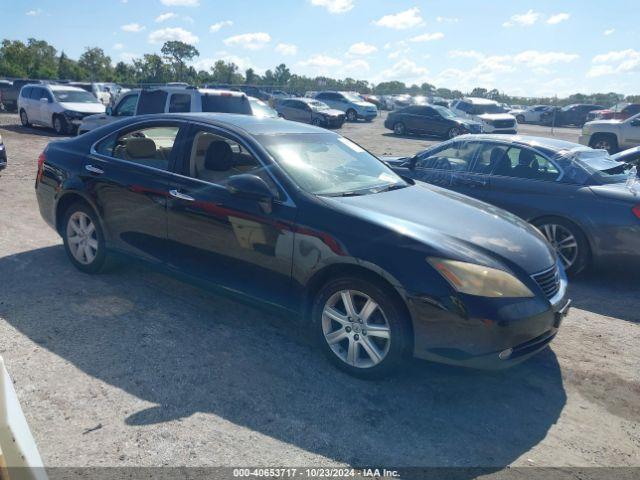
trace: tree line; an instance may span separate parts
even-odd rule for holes
[[[242,72],[235,63],[219,60],[208,70],[198,70],[190,63],[201,54],[195,47],[181,41],[169,41],[164,43],[159,54],[151,53],[134,59],[129,63],[120,60],[114,65],[111,58],[100,47],[87,47],[77,60],[71,59],[62,51],[58,54],[57,49],[46,41],[30,38],[26,41],[3,39],[0,49],[0,77],[87,81],[108,81],[130,86],[181,81],[196,85],[214,84],[231,85],[243,84],[277,88],[301,94],[310,90],[326,90],[357,91],[361,93],[390,94],[408,93],[414,95],[440,96],[447,99],[458,98],[467,95],[489,98],[505,103],[529,105],[538,104],[566,105],[573,103],[593,103],[608,106],[624,100],[640,103],[640,95],[626,96],[614,92],[585,95],[577,93],[565,98],[549,97],[518,97],[507,95],[495,89],[476,88],[469,92],[435,86],[428,83],[408,85],[398,80],[373,84],[367,81],[350,78],[336,79],[324,76],[311,77],[295,74],[283,63],[261,75],[249,68]]]

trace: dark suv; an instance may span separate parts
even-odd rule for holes
[[[561,108],[551,109],[541,115],[541,124],[548,125],[562,126],[567,125],[583,126],[586,122],[588,113],[595,110],[602,110],[605,108],[599,105],[587,104],[573,104]]]

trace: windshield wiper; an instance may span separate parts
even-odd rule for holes
[[[393,184],[377,189],[371,191],[374,193],[379,193],[386,192],[403,188],[407,187],[409,185],[404,184],[400,184],[396,183],[398,184]]]

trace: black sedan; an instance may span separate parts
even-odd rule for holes
[[[397,173],[453,190],[508,210],[536,226],[556,250],[569,274],[576,274],[593,262],[604,265],[615,263],[623,264],[640,259],[640,197],[625,185],[627,177],[619,163],[611,159],[605,151],[555,139],[520,136],[468,135],[430,148],[409,159],[387,159]]]
[[[357,376],[376,377],[392,371],[407,354],[462,365],[500,367],[519,362],[544,348],[554,337],[568,305],[564,268],[539,232],[511,214],[450,191],[400,178],[383,162],[335,132],[287,121],[228,114],[162,114],[136,117],[114,123],[69,140],[50,143],[39,159],[36,190],[41,215],[62,237],[70,262],[84,273],[102,272],[117,254],[142,259],[243,298],[251,298],[295,315],[314,332],[323,351],[339,367]]]
[[[277,103],[275,108],[280,116],[288,120],[310,124],[321,127],[326,127],[341,128],[345,121],[345,113],[339,110],[332,109],[324,103],[315,99],[305,98],[298,98],[294,99],[287,99],[281,100]]]
[[[435,105],[413,105],[390,112],[383,125],[388,129],[393,130],[395,134],[399,135],[412,134],[424,134],[448,138],[452,138],[467,133],[482,133],[482,128],[481,124],[472,120],[465,119],[458,117],[447,108]]]
[[[541,125],[565,126],[569,125],[582,126],[586,123],[589,112],[604,109],[602,106],[589,104],[573,104],[561,108],[553,107],[544,112],[543,113],[540,118]]]

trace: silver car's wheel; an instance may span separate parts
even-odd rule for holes
[[[577,240],[571,231],[562,225],[552,223],[549,223],[538,226],[540,230],[549,243],[553,246],[567,271],[575,264],[579,254],[579,245]]]
[[[30,126],[30,125],[27,114],[24,110],[21,110],[20,112],[20,116],[21,124],[26,127]]]
[[[341,361],[355,368],[371,368],[383,361],[388,354],[391,343],[391,329],[384,312],[376,301],[364,293],[354,290],[340,290],[332,295],[325,304],[322,313],[322,328],[325,339],[331,350]]]
[[[90,217],[85,213],[81,211],[76,211],[70,216],[67,224],[66,233],[69,249],[76,261],[83,265],[91,265],[97,257],[99,244],[95,227]]]

